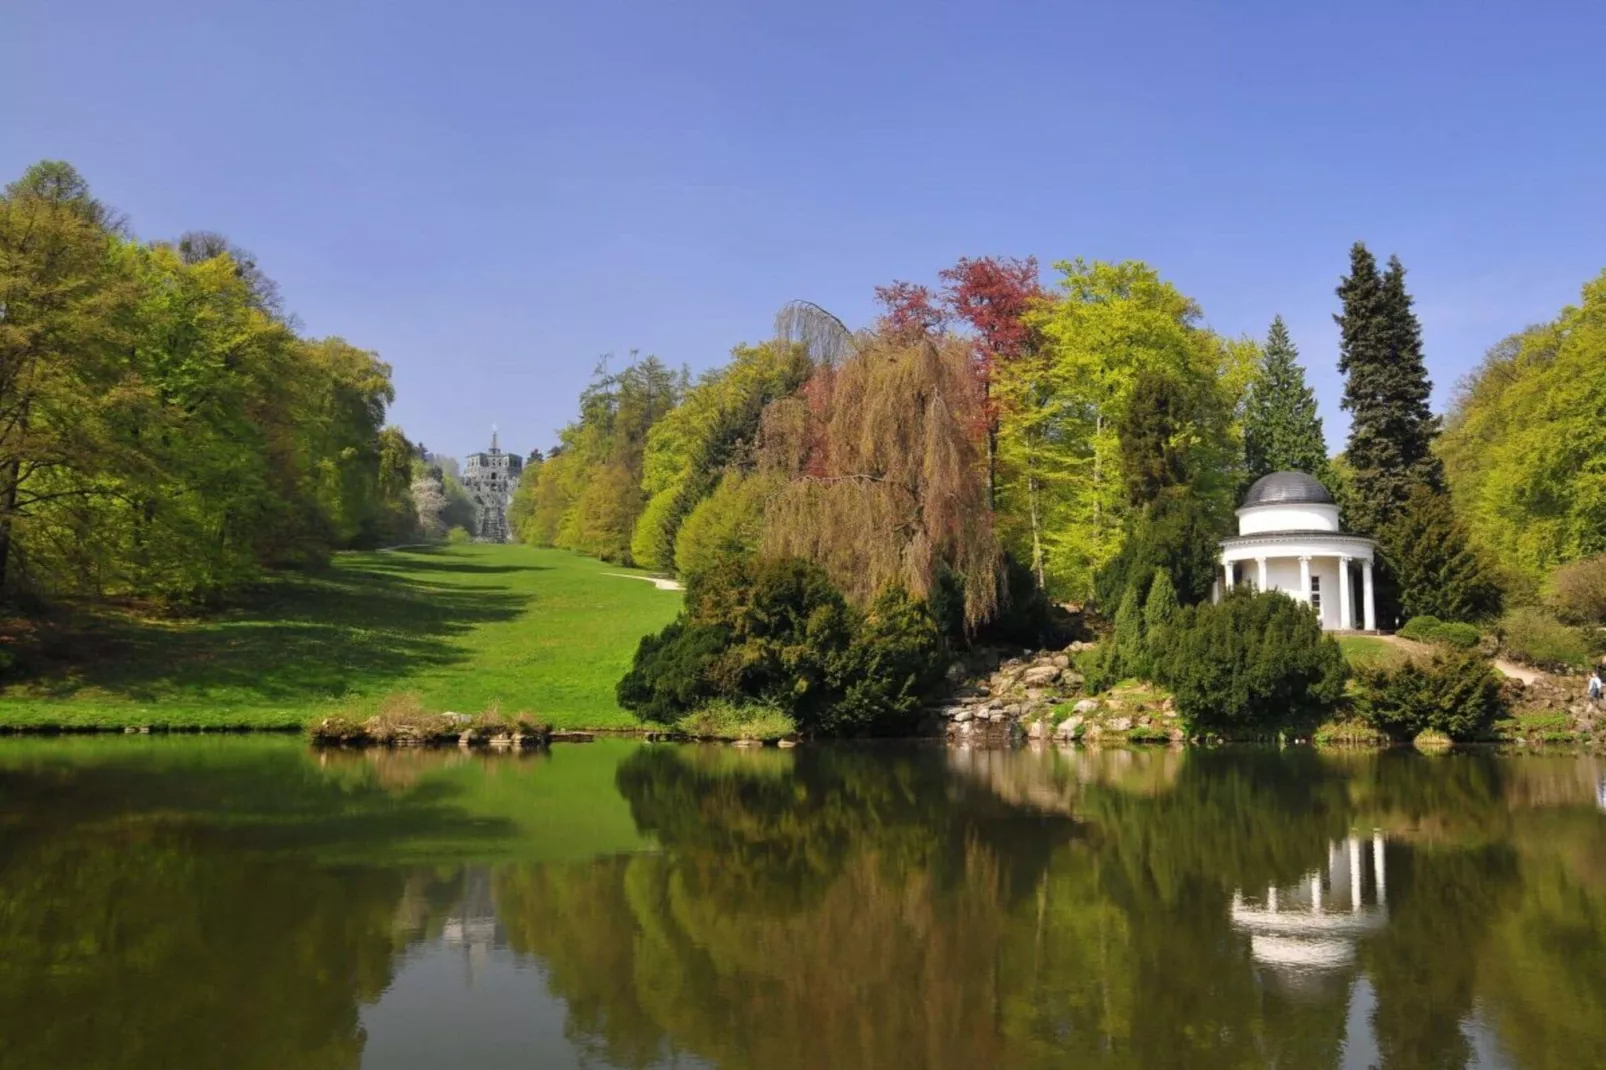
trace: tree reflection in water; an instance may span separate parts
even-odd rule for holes
[[[148,747],[43,745],[0,751],[0,1067],[358,1066],[364,1054],[363,1016],[421,944],[463,955],[471,985],[497,983],[479,964],[527,955],[561,1004],[567,1038],[590,1063],[642,1068],[690,1056],[721,1068],[882,1067],[1568,1067],[1606,1065],[1606,819],[1595,806],[1601,767],[1595,759],[1237,750],[956,752],[943,749],[803,748],[792,752],[603,743],[521,763],[426,754],[317,760],[292,745],[231,741]],[[1329,914],[1379,921],[1341,925],[1344,948],[1319,947]],[[412,1024],[432,1037],[457,1025],[425,1018]]]
[[[600,1060],[639,1067],[684,1050],[722,1067],[1159,1065],[1339,1067],[1347,1057],[1390,1067],[1474,1065],[1473,1023],[1500,1036],[1510,1066],[1576,1065],[1600,1052],[1605,976],[1572,962],[1599,963],[1606,884],[1590,871],[1591,889],[1576,889],[1564,916],[1581,920],[1577,946],[1513,946],[1508,917],[1529,928],[1555,925],[1550,887],[1527,878],[1563,879],[1552,857],[1562,840],[1528,841],[1533,867],[1512,844],[1517,827],[1540,813],[1588,817],[1571,834],[1596,850],[1603,843],[1588,776],[1489,755],[1434,760],[1411,754],[1321,756],[1312,752],[1044,752],[986,756],[833,750],[752,754],[716,749],[650,748],[624,764],[617,779],[641,828],[657,836],[664,850],[598,865],[515,868],[501,874],[497,895],[511,941],[549,964],[553,991],[570,1003],[572,1029]],[[1299,888],[1283,908],[1349,907],[1351,867],[1359,859],[1368,917],[1386,894],[1388,923],[1358,926],[1344,955],[1316,970],[1255,958],[1252,933],[1232,922],[1244,889]],[[1570,989],[1560,1003],[1521,991],[1534,981]],[[1492,963],[1525,956],[1544,960],[1533,972],[1490,969]],[[1352,1019],[1359,984],[1376,998],[1375,1012]],[[1386,850],[1386,891],[1374,886]]]

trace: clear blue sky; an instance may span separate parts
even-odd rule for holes
[[[973,3],[557,2],[8,0],[0,8],[0,172],[12,178],[37,158],[67,158],[149,239],[213,228],[257,254],[307,328],[378,350],[396,369],[395,420],[433,449],[458,455],[480,447],[496,421],[509,448],[548,447],[600,354],[638,349],[699,369],[719,362],[734,342],[763,339],[781,302],[808,296],[857,326],[873,316],[872,287],[896,278],[927,280],[962,254],[1146,259],[1199,302],[1218,331],[1262,335],[1274,312],[1286,316],[1318,392],[1332,448],[1342,447],[1333,291],[1354,239],[1403,258],[1419,305],[1438,402],[1493,341],[1554,313],[1606,264],[1606,141],[1601,112],[1606,3],[1510,2]]]

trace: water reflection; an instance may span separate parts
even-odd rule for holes
[[[838,749],[761,750],[605,743],[526,761],[458,755],[310,755],[292,741],[105,741],[32,742],[0,747],[0,1067],[372,1066],[1047,1067],[1548,1067],[1606,1065],[1606,821],[1598,807],[1601,764],[1592,758],[1234,751]]]

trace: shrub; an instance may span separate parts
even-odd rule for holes
[[[1401,637],[1419,642],[1440,644],[1462,649],[1471,649],[1478,646],[1481,638],[1481,632],[1475,625],[1442,621],[1430,614],[1411,618],[1398,632]]]
[[[632,668],[617,686],[618,701],[644,720],[672,723],[714,701],[767,706],[792,719],[799,731],[809,734],[884,733],[904,731],[941,678],[943,643],[927,606],[898,589],[884,591],[864,614],[853,610],[820,567],[797,559],[762,561],[730,557],[690,582],[682,615],[662,632],[641,640]]]
[[[1606,624],[1606,554],[1575,562],[1560,567],[1551,578],[1548,593],[1549,602],[1563,619],[1574,624]]]
[[[634,712],[643,720],[668,723],[712,697],[714,692],[707,680],[710,670],[729,642],[729,634],[721,628],[688,626],[684,620],[676,620],[658,634],[645,636],[639,643],[631,668],[616,686],[616,696],[621,706]]]
[[[1429,615],[1413,616],[1397,633],[1400,637],[1419,642],[1431,642],[1434,633],[1443,623],[1435,616]]]
[[[897,587],[882,592],[858,626],[846,660],[840,699],[821,710],[814,727],[828,734],[892,733],[910,730],[924,699],[941,682],[941,641],[936,623],[924,605]]]
[[[1409,740],[1426,731],[1438,731],[1457,741],[1473,739],[1484,733],[1501,711],[1500,685],[1488,661],[1475,651],[1437,651],[1429,661],[1415,659],[1391,668],[1363,668],[1358,673],[1354,707],[1365,722],[1398,740]]]
[[[1114,619],[1114,649],[1118,659],[1118,671],[1124,676],[1149,676],[1144,640],[1142,598],[1137,584],[1128,587]]]
[[[453,526],[447,531],[446,538],[447,543],[453,545],[461,545],[466,544],[472,541],[472,537],[465,527],[459,526]]]
[[[1120,659],[1112,639],[1106,638],[1096,646],[1079,654],[1076,659],[1077,668],[1084,678],[1084,687],[1089,694],[1096,695],[1108,690],[1123,679],[1120,670]]]
[[[1268,726],[1292,715],[1321,713],[1342,695],[1348,667],[1337,641],[1323,633],[1312,609],[1276,592],[1249,593],[1240,589],[1217,604],[1204,604],[1184,610],[1169,630],[1169,638],[1158,672],[1159,681],[1173,690],[1178,710],[1189,728],[1229,729]]]
[[[1472,624],[1456,622],[1443,622],[1433,632],[1432,641],[1461,650],[1470,650],[1478,647],[1482,636],[1480,629]]]
[[[1501,619],[1499,627],[1502,649],[1511,658],[1542,668],[1580,668],[1588,665],[1590,652],[1587,637],[1578,629],[1565,625],[1550,612],[1539,607],[1519,607],[1508,612]]]

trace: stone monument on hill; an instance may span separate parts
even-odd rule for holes
[[[477,516],[474,536],[479,542],[508,543],[511,534],[507,521],[507,509],[522,473],[523,459],[518,455],[503,452],[499,447],[497,429],[493,424],[490,450],[469,455],[463,473],[463,485],[475,503]]]

